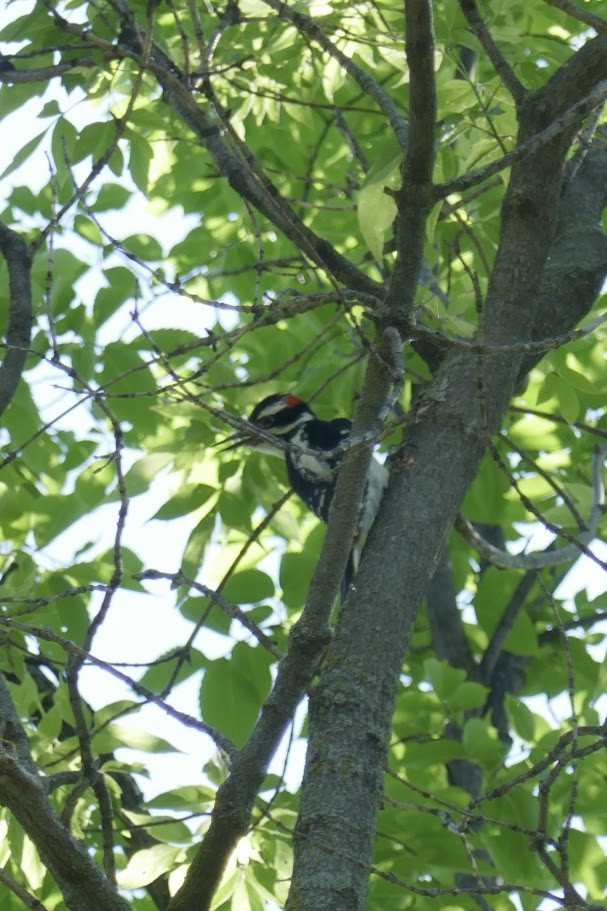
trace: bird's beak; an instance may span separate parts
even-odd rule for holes
[[[238,431],[212,445],[212,447],[221,447],[218,451],[225,452],[236,449],[244,445],[253,450],[274,456],[283,456],[283,450],[279,448],[274,447],[263,438],[246,431]]]
[[[232,450],[250,442],[253,438],[247,434],[242,432],[235,432],[226,438],[217,442],[212,444],[212,448],[221,447],[219,451],[223,452]]]

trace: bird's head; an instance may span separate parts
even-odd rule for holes
[[[276,455],[282,454],[282,449],[272,445],[271,439],[266,438],[266,434],[281,438],[287,441],[299,426],[316,417],[308,404],[296,395],[279,393],[268,396],[256,405],[248,418],[251,430],[238,431],[226,440],[229,444],[225,449],[231,449],[246,445],[257,450]],[[253,429],[258,428],[264,432],[264,436],[256,436]]]

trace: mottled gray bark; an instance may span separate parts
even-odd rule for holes
[[[456,351],[447,356],[419,402],[401,456],[394,464],[390,485],[365,550],[356,586],[339,618],[310,713],[310,738],[296,834],[295,869],[287,908],[320,911],[361,911],[365,907],[377,812],[381,801],[385,762],[396,689],[415,618],[469,484],[478,471],[489,437],[498,429],[523,366],[521,354],[484,355]],[[546,305],[539,288],[559,219],[565,160],[576,129],[572,126],[514,166],[502,209],[501,235],[484,309],[483,340],[488,344],[510,344],[529,340]],[[527,141],[607,75],[607,38],[597,38],[580,51],[541,90],[528,94],[520,104],[519,144]],[[592,288],[584,304],[587,310],[593,301]]]

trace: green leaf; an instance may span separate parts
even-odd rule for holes
[[[96,224],[91,219],[81,215],[76,215],[74,219],[74,229],[79,235],[91,243],[97,245],[102,245],[103,239],[101,232]]]
[[[533,742],[536,728],[535,721],[535,716],[525,704],[525,703],[510,694],[506,694],[506,707],[509,718],[515,731],[521,739],[529,743]]]
[[[100,212],[118,209],[122,209],[131,197],[131,194],[127,188],[115,183],[104,183],[99,192],[95,204],[95,211]]]
[[[441,699],[445,700],[456,690],[462,685],[465,680],[466,674],[462,669],[450,667],[447,662],[442,662],[430,657],[424,663],[424,673],[430,681],[435,692]]]
[[[163,660],[164,656],[159,656],[156,663],[147,669],[141,679],[142,684],[155,692],[163,692],[170,681],[174,686],[187,679],[207,665],[207,660],[203,653],[193,648],[189,647],[185,661],[180,650],[176,655],[174,650],[170,653],[170,660]],[[178,661],[179,663],[179,672],[175,673]]]
[[[383,258],[383,249],[387,236],[396,216],[396,204],[393,198],[385,192],[385,188],[397,189],[401,183],[400,172],[400,157],[385,165],[359,192],[358,197],[357,210],[359,226],[363,237],[369,249],[380,263]]]
[[[500,829],[499,834],[492,835],[481,833],[481,839],[497,867],[508,881],[524,882],[528,887],[543,888],[548,887],[551,880],[545,869],[540,864],[537,856],[534,852],[529,850],[528,837],[522,833],[510,831],[505,827]],[[538,904],[534,900],[534,907]]]
[[[466,681],[457,687],[452,694],[445,697],[447,704],[452,711],[461,711],[484,705],[490,690],[481,684],[470,681]]]
[[[130,890],[140,888],[152,882],[163,874],[170,870],[179,862],[183,860],[183,849],[165,844],[158,844],[139,851],[131,856],[125,869],[118,872],[117,881],[120,888]]]
[[[130,150],[129,169],[135,185],[145,194],[148,188],[149,171],[152,158],[152,152],[149,143],[139,134],[133,133],[130,138]]]
[[[185,785],[159,794],[147,801],[146,806],[152,809],[189,810],[196,812],[205,812],[214,804],[216,793],[211,787],[200,785]]]
[[[191,513],[198,509],[204,504],[216,493],[216,489],[208,485],[200,484],[196,484],[183,487],[173,495],[170,500],[161,507],[152,517],[153,519],[164,520],[170,520]]]
[[[109,122],[88,123],[79,134],[74,146],[73,160],[78,162],[91,155],[96,159],[100,158],[115,140],[116,130],[115,126]]]
[[[137,284],[133,274],[126,268],[119,266],[104,270],[103,274],[109,285],[100,289],[97,293],[94,306],[95,325],[100,326],[130,297],[137,293]]]
[[[263,700],[269,690],[271,680],[268,655],[260,648],[253,648],[241,641],[235,646],[229,659],[222,658],[209,663],[204,674],[200,694],[200,700],[202,716],[206,722],[219,729],[238,745],[243,745],[257,718]]]
[[[47,131],[43,131],[30,140],[15,154],[10,163],[0,175],[0,179],[4,179],[23,164],[33,153],[38,148]]]
[[[246,603],[257,603],[274,596],[275,590],[273,581],[267,574],[255,569],[249,569],[238,572],[231,576],[224,588],[223,593],[228,600],[241,604]]]
[[[295,609],[302,609],[305,603],[313,571],[316,564],[316,558],[305,550],[300,553],[284,553],[281,559],[279,580],[283,591],[283,599],[286,606]]]
[[[482,576],[474,602],[475,611],[479,624],[488,636],[492,635],[496,628],[502,613],[500,607],[510,595],[513,582],[517,577],[517,573],[500,570],[490,567]],[[532,622],[527,613],[519,611],[516,616],[504,643],[503,648],[516,654],[531,656],[538,654],[537,634]]]
[[[139,233],[126,236],[122,242],[124,246],[138,257],[145,261],[150,260],[154,261],[162,259],[162,248],[157,239],[148,234]]]
[[[190,535],[182,558],[181,571],[188,578],[192,579],[196,578],[199,569],[202,563],[206,547],[215,526],[215,518],[213,514],[209,512],[198,524],[193,530]]]
[[[98,753],[109,752],[120,746],[150,753],[167,753],[180,752],[171,744],[157,736],[138,728],[113,723],[93,736],[93,742],[94,748]]]
[[[490,770],[494,770],[502,761],[507,748],[499,741],[496,730],[490,726],[486,719],[472,718],[466,721],[463,734],[463,744],[467,756],[483,765]]]

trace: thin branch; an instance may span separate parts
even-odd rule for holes
[[[535,570],[575,560],[583,553],[604,569],[607,569],[607,565],[588,549],[588,545],[595,537],[605,501],[605,492],[602,476],[603,462],[607,448],[607,444],[596,449],[593,457],[592,484],[593,500],[586,524],[588,530],[580,533],[575,538],[556,526],[543,520],[547,528],[556,534],[567,538],[572,543],[558,550],[537,553],[513,555],[486,542],[467,519],[460,515],[454,525],[460,533],[477,551],[480,556],[496,567],[504,569],[514,569]]]
[[[435,186],[434,191],[436,199],[444,198],[450,194],[464,191],[488,179],[518,161],[522,160],[555,138],[563,131],[588,115],[598,106],[604,103],[607,98],[607,80],[603,80],[596,85],[585,97],[570,106],[565,112],[555,119],[544,129],[534,134],[531,138],[484,167]]]
[[[264,518],[253,530],[226,571],[217,587],[215,594],[220,595],[223,589],[252,545],[256,542],[288,499],[292,496],[293,491],[289,489],[273,506]],[[209,604],[199,615],[187,640],[179,650],[177,660],[169,678],[162,692],[162,696],[166,698],[179,678],[181,668],[185,663],[195,640],[200,630],[206,622],[214,602],[209,594]],[[227,601],[226,614],[233,606],[237,612],[241,610]]]
[[[30,893],[12,876],[7,872],[5,868],[0,867],[0,881],[3,885],[17,896],[25,906],[33,911],[46,911],[46,907],[43,903]]]
[[[509,405],[509,411],[527,416],[528,415],[533,415],[549,421],[567,426],[571,426],[590,434],[603,439],[607,439],[607,431],[582,421],[570,421],[560,414],[554,414],[525,406]]]
[[[139,581],[158,579],[167,579],[172,581],[175,586],[185,586],[198,592],[207,597],[223,611],[228,617],[238,620],[244,628],[248,630],[255,639],[275,657],[280,660],[284,657],[282,653],[267,635],[236,605],[229,601],[217,591],[184,576],[181,572],[169,573],[152,569],[132,575]]]
[[[511,344],[489,344],[462,338],[452,337],[422,325],[413,327],[410,331],[412,338],[429,342],[435,346],[453,349],[465,349],[471,352],[484,355],[512,353],[538,353],[561,347],[588,336],[607,321],[607,310],[599,315],[584,327],[572,330],[561,335],[531,342],[519,342]],[[547,419],[554,419],[551,415],[546,415]],[[525,411],[528,409],[517,409]]]
[[[231,741],[214,728],[186,713],[174,708],[158,695],[138,681],[120,671],[110,663],[86,652],[70,640],[55,633],[48,628],[43,628],[15,621],[0,614],[0,627],[16,630],[59,645],[68,655],[73,654],[80,659],[100,668],[123,683],[134,692],[141,696],[147,701],[159,706],[168,716],[174,718],[185,726],[208,735],[216,745],[226,756],[231,757],[236,754],[236,749]]]
[[[483,48],[499,76],[510,92],[517,105],[522,101],[525,93],[524,87],[517,77],[504,56],[496,44],[490,32],[479,13],[475,0],[460,0],[460,6],[473,33]]]
[[[528,570],[520,581],[499,619],[480,663],[480,680],[490,686],[492,676],[507,637],[513,625],[515,620],[525,603],[526,598],[535,583],[537,576],[537,570]]]
[[[544,0],[545,3],[564,12],[568,15],[584,23],[597,31],[596,33],[607,32],[607,21],[601,17],[568,0]]]
[[[500,437],[505,441],[509,448],[517,452],[540,477],[552,488],[555,493],[563,502],[568,509],[581,531],[586,530],[586,524],[578,510],[573,500],[562,486],[555,481],[551,473],[542,468],[538,463],[526,450],[521,447],[503,430]]]
[[[318,24],[307,14],[294,10],[281,0],[262,0],[279,15],[279,17],[291,22],[300,33],[308,35],[328,54],[340,64],[343,68],[355,81],[364,93],[373,99],[386,117],[402,149],[406,148],[408,137],[408,130],[406,120],[400,112],[392,99],[378,83],[349,57],[342,52],[325,34]]]
[[[90,56],[72,58],[69,62],[63,62],[59,64],[45,67],[19,70],[19,69],[0,69],[0,83],[17,84],[24,84],[38,82],[47,82],[52,79],[63,75],[78,67],[97,67],[98,63],[94,61]],[[18,60],[18,54],[11,59]]]

